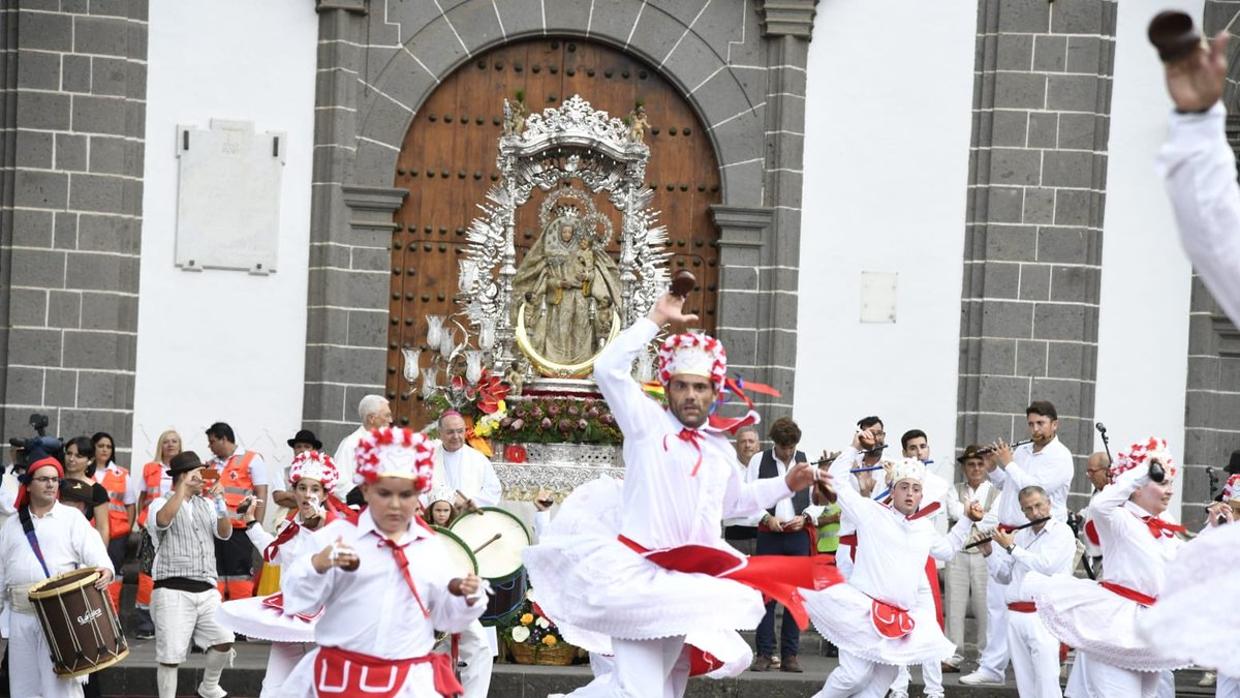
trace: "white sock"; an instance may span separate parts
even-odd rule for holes
[[[157,685],[159,698],[176,698],[177,686],[177,676],[178,668],[174,666],[167,666],[160,664],[157,668]]]
[[[219,679],[226,664],[230,663],[234,654],[232,650],[221,652],[210,648],[206,653],[206,665],[202,681],[199,686],[199,692],[216,693],[223,693],[219,686]]]

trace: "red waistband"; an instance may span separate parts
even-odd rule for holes
[[[434,653],[417,657],[400,659],[389,659],[377,657],[336,647],[320,647],[315,660],[315,690],[321,698],[326,693],[334,698],[389,698],[396,695],[403,688],[410,668],[417,664],[430,663],[433,673],[435,691],[446,698],[462,694],[464,690],[455,674],[451,658],[448,654]],[[349,665],[355,665],[359,668],[355,674]]]
[[[744,557],[704,545],[688,545],[653,551],[620,534],[618,541],[651,562],[665,569],[685,573],[698,573],[731,580],[752,588],[777,601],[791,612],[799,627],[803,630],[808,626],[809,619],[799,588],[819,590],[844,581],[832,562],[821,556],[793,556],[767,555]]]
[[[1156,602],[1157,598],[1127,587],[1107,581],[1100,581],[1099,584],[1104,588],[1124,598],[1135,602],[1144,606],[1151,606]]]
[[[840,535],[838,540],[840,544],[845,545],[856,546],[858,542],[857,534],[855,533]]]
[[[1019,601],[1017,602],[1012,602],[1007,604],[1007,608],[1011,611],[1023,613],[1032,613],[1036,612],[1037,608],[1035,603],[1030,601]]]

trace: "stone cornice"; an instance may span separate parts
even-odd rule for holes
[[[818,0],[757,0],[755,7],[764,36],[790,36],[802,38],[808,41],[812,38],[812,31]]]

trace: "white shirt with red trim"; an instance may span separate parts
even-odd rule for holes
[[[310,554],[302,554],[292,564],[282,568],[281,581],[285,613],[313,613],[321,606],[325,609],[314,629],[317,644],[389,659],[405,659],[427,655],[434,646],[434,631],[461,632],[485,611],[486,601],[481,598],[470,607],[465,598],[451,595],[447,586],[452,577],[450,561],[441,539],[413,520],[401,542],[409,562],[409,570],[422,604],[430,611],[430,618],[424,616],[398,567],[392,551],[383,543],[369,510],[361,515],[357,527],[339,519],[314,533],[302,551],[318,551],[340,538],[355,550],[361,564],[353,573],[335,567],[322,575],[314,569]],[[313,670],[303,662],[297,669]]]
[[[720,525],[724,519],[755,515],[792,494],[781,477],[747,483],[735,464],[735,449],[723,432],[701,428],[692,442],[679,437],[685,427],[672,413],[647,396],[630,372],[634,358],[660,331],[653,321],[643,317],[623,332],[596,358],[593,376],[624,435],[623,453],[625,466],[621,534],[648,549],[654,550],[695,544],[722,548]]]
[[[1153,535],[1143,518],[1150,516],[1148,512],[1129,500],[1130,494],[1151,481],[1143,468],[1134,468],[1120,474],[1116,480],[1094,496],[1087,511],[1099,534],[1104,562],[1102,580],[1121,585],[1149,596],[1157,597],[1162,591],[1165,581],[1167,564],[1176,557],[1183,543],[1179,538],[1169,534]]]
[[[858,538],[857,555],[847,583],[870,597],[906,610],[915,608],[928,584],[925,572],[927,555],[944,562],[961,550],[969,533],[972,521],[966,517],[957,522],[946,535],[938,534],[928,516],[910,519],[893,508],[870,499],[848,486],[835,487],[841,509],[855,522]],[[859,452],[849,446],[832,464],[829,472],[835,482],[844,482]]]

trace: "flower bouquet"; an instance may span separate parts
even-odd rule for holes
[[[572,664],[577,654],[577,648],[564,640],[555,624],[543,615],[537,605],[526,599],[518,613],[514,615],[507,625],[501,628],[501,636],[514,662],[520,664],[533,665],[567,666]]]

